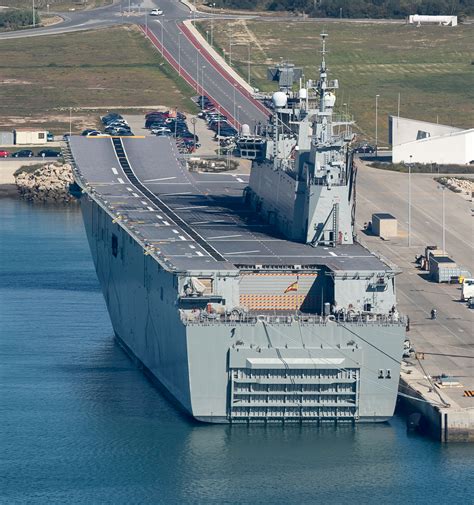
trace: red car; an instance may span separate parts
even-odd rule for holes
[[[1,150],[0,148],[0,157],[2,157],[6,158],[6,157],[10,156],[11,153],[5,150]]]

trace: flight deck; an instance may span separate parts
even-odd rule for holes
[[[283,268],[316,268],[322,264],[334,271],[354,271],[391,270],[391,268],[359,244],[330,247],[318,247],[286,240],[251,210],[244,206],[243,192],[248,183],[248,175],[232,171],[215,173],[211,172],[192,172],[188,170],[185,157],[179,153],[173,139],[162,137],[130,137],[126,138],[108,137],[74,137],[69,140],[77,177],[90,196],[100,201],[122,224],[148,245],[153,246],[176,270],[189,270],[207,268],[226,270],[255,265],[272,265]]]

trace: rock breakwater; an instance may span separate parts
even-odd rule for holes
[[[18,190],[21,197],[29,201],[45,203],[71,203],[76,201],[74,197],[69,193],[69,187],[73,180],[71,165],[55,162],[37,166],[23,167],[15,173],[15,182]]]

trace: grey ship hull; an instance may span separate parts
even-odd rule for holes
[[[381,320],[353,322],[339,322],[317,316],[304,318],[265,316],[245,321],[184,320],[177,306],[178,290],[177,273],[162,268],[152,256],[146,254],[141,244],[114,222],[111,216],[88,195],[81,199],[84,222],[93,259],[115,333],[127,348],[166,389],[181,407],[197,420],[215,423],[247,421],[331,421],[364,422],[385,421],[393,415],[397,395],[401,352],[405,335],[405,325]],[[119,237],[119,251],[114,256],[110,247],[110,237],[113,233]]]

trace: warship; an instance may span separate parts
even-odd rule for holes
[[[356,171],[351,152],[351,122],[340,119],[334,111],[338,81],[328,79],[324,34],[318,81],[308,81],[295,92],[291,89],[299,71],[289,65],[276,69],[281,89],[272,95],[273,111],[264,135],[251,134],[245,126],[237,143],[242,156],[253,159],[250,174],[227,171],[216,173],[199,171],[177,148],[172,137],[71,137],[65,150],[72,164],[90,249],[117,340],[187,413],[199,421],[215,423],[258,422],[372,422],[388,420],[394,414],[405,335],[405,320],[396,310],[395,268],[357,242],[354,230],[356,191]]]

